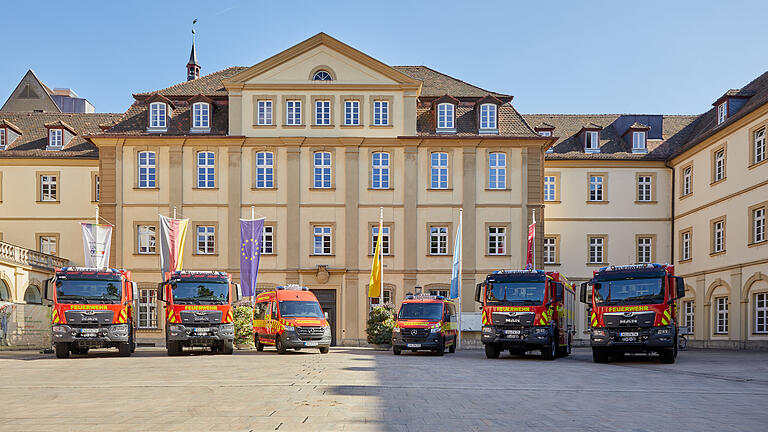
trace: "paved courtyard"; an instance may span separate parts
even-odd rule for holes
[[[581,347],[569,358],[546,362],[534,357],[487,360],[481,351],[465,351],[442,357],[409,353],[396,358],[389,352],[335,347],[328,356],[304,351],[281,356],[273,352],[237,352],[232,356],[203,354],[169,358],[162,349],[140,348],[132,358],[121,358],[108,351],[62,360],[34,353],[0,353],[0,430],[31,432],[41,430],[105,430],[210,431],[311,431],[358,430],[362,431],[495,430],[597,430],[651,431],[668,430],[725,431],[766,430],[768,422],[768,352],[683,351],[675,365],[661,365],[654,359],[639,357],[605,365],[592,364],[590,351]]]

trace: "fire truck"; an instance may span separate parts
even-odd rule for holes
[[[87,354],[90,348],[117,348],[121,356],[128,356],[135,351],[135,333],[137,325],[137,288],[135,283],[131,281],[131,273],[125,270],[106,268],[65,267],[56,270],[54,276],[46,282],[45,298],[52,302],[52,338],[57,358],[67,358],[72,354]]]
[[[394,355],[400,355],[403,350],[410,350],[414,352],[421,350],[430,350],[441,357],[447,347],[450,353],[455,353],[458,334],[458,327],[456,311],[456,305],[442,296],[424,295],[407,295],[400,308],[396,317],[396,323],[393,329],[392,343]]]
[[[181,355],[184,347],[209,347],[211,351],[232,354],[234,338],[234,320],[232,303],[238,300],[240,295],[239,284],[233,283],[231,275],[218,271],[177,271],[166,274],[166,280],[158,285],[159,300],[165,302],[166,332],[166,347],[169,356]]]
[[[581,284],[580,301],[588,304],[587,312],[590,318],[591,333],[590,338],[594,363],[607,363],[610,357],[620,358],[626,353],[658,353],[662,363],[674,363],[677,355],[678,326],[675,301],[685,295],[685,287],[683,278],[674,276],[674,269],[673,265],[650,264],[603,267],[594,272],[592,280]],[[592,286],[592,296],[588,300],[587,293],[588,286]]]
[[[508,350],[511,355],[522,355],[531,350],[540,350],[542,359],[550,360],[570,354],[574,329],[574,316],[575,290],[564,276],[556,272],[545,272],[541,270],[498,270],[487,276],[485,281],[476,286],[475,300],[482,304],[482,323],[481,340],[484,345],[487,358],[498,358],[502,350]]]

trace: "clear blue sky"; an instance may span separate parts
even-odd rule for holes
[[[184,80],[191,41],[190,24],[197,17],[197,48],[203,74],[234,66],[249,66],[322,31],[390,65],[426,65],[484,88],[514,95],[514,105],[523,113],[699,113],[707,110],[712,102],[726,90],[743,86],[768,68],[766,21],[768,1],[751,1],[485,1],[304,1],[223,0],[211,1],[85,1],[13,2],[4,5],[0,38],[3,42],[0,76],[0,98],[4,101],[29,67],[50,87],[69,87],[92,102],[99,112],[122,112],[132,103],[131,93],[159,89]]]

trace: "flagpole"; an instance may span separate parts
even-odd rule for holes
[[[532,217],[534,228],[533,234],[532,249],[532,269],[536,271],[535,250],[535,240],[536,242],[535,233],[535,226],[536,222],[535,217],[535,209],[532,209]]]
[[[459,248],[459,260],[458,283],[458,297],[459,301],[458,308],[458,322],[457,339],[456,343],[457,345],[457,349],[460,349],[461,345],[462,302],[462,284],[463,250],[463,236],[461,232],[459,234],[462,243]],[[463,231],[463,209],[460,209],[459,218],[459,229]]]
[[[255,206],[251,206],[251,220],[254,220],[255,218]]]
[[[99,207],[97,203],[96,208],[96,213],[95,224],[98,225],[99,223]]]
[[[380,261],[380,290],[379,305],[383,307],[383,290],[384,286],[383,271],[384,266],[383,259],[384,254],[383,253],[383,245],[379,245],[380,255],[379,259]],[[379,238],[383,240],[383,207],[380,207],[380,213],[379,234],[377,238],[377,243]]]

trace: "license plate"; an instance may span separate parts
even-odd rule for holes
[[[80,330],[80,332],[84,334],[86,333],[90,333],[94,334],[98,333],[98,329],[94,328],[85,328]]]
[[[195,328],[193,329],[196,334],[206,334],[210,332],[210,329],[208,328]]]
[[[621,332],[620,331],[619,336],[624,337],[635,337],[639,336],[639,332]]]
[[[318,342],[305,342],[304,345],[308,347],[317,346],[318,346]]]
[[[420,348],[421,346],[421,344],[417,343],[410,343],[406,345],[408,346],[406,347],[411,348]]]
[[[519,330],[505,330],[505,333],[509,335],[518,335],[522,332]]]

